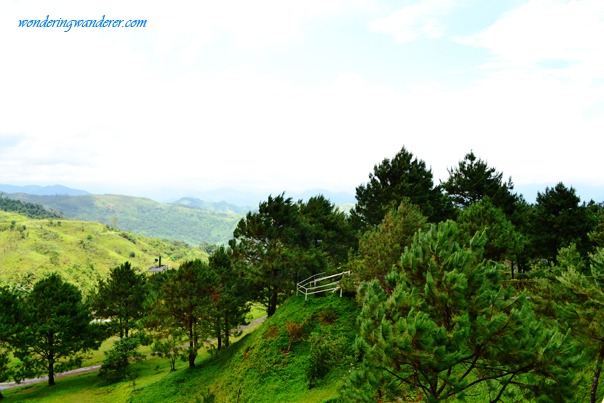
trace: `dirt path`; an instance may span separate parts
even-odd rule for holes
[[[40,377],[22,380],[20,383],[10,382],[0,383],[0,390],[4,390],[38,383],[48,381],[48,376],[44,376]],[[100,370],[101,365],[93,365],[91,366],[85,367],[72,370],[61,373],[55,374],[55,379],[59,379],[71,376],[92,372]],[[252,328],[257,326],[266,320],[267,316],[263,316],[252,321],[249,324],[241,326],[237,329],[242,331],[248,328]]]

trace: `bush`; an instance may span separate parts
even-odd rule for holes
[[[140,344],[140,339],[136,336],[123,338],[116,342],[113,348],[105,353],[106,357],[99,371],[99,375],[106,383],[114,383],[126,379],[131,380],[136,377],[130,364],[131,359],[136,362],[143,360],[145,356],[137,351]]]

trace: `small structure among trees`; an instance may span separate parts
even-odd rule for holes
[[[146,271],[149,273],[156,273],[165,271],[170,269],[169,265],[162,265],[161,260],[161,256],[159,256],[155,261],[157,264],[157,266],[152,266]]]

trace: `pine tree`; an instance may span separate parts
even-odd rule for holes
[[[351,376],[348,398],[360,400],[394,400],[413,401],[422,399],[431,402],[453,398],[462,399],[480,385],[494,403],[506,395],[518,400],[533,400],[540,397],[571,398],[573,393],[573,368],[578,365],[579,359],[568,336],[538,320],[524,297],[515,295],[502,287],[500,264],[483,260],[482,253],[486,240],[483,234],[476,235],[468,245],[461,245],[455,240],[459,237],[457,225],[447,221],[415,235],[413,243],[401,256],[400,270],[392,272],[386,279],[391,293],[386,293],[375,280],[361,286],[362,311],[359,317],[360,331],[355,343],[363,361]]]
[[[369,182],[356,187],[356,196],[357,202],[355,207],[351,212],[351,219],[355,228],[362,230],[379,225],[388,211],[398,206],[404,198],[408,198],[412,203],[420,207],[423,215],[427,217],[430,222],[437,222],[450,217],[452,213],[452,207],[438,186],[434,187],[432,171],[426,167],[425,162],[416,158],[404,146],[392,160],[386,158],[378,165],[374,166],[373,173],[369,173]]]
[[[216,275],[211,272],[207,263],[200,260],[192,260],[184,263],[173,273],[167,277],[165,282],[161,287],[160,293],[153,307],[152,315],[157,317],[159,321],[165,324],[172,323],[181,329],[184,334],[188,344],[187,357],[189,367],[194,367],[199,348],[204,339],[212,334],[211,318],[215,310],[215,303],[218,293],[218,280]]]
[[[604,362],[604,312],[602,308],[604,304],[604,248],[598,248],[595,253],[590,256],[590,269],[588,274],[581,272],[582,267],[572,267],[564,266],[558,279],[567,291],[568,298],[561,299],[556,305],[561,319],[572,329],[574,335],[580,340],[586,354],[593,364],[593,376],[590,391],[590,402],[595,403],[600,401],[602,394],[598,395],[599,382]]]
[[[237,327],[245,323],[245,316],[250,311],[249,301],[250,295],[248,289],[248,281],[243,272],[237,269],[233,262],[232,255],[232,251],[220,245],[209,257],[209,269],[217,276],[218,286],[218,297],[215,302],[216,310],[213,318],[214,326],[214,335],[217,340],[217,349],[220,350],[224,340],[224,345],[228,347],[230,343],[230,336],[235,332]]]
[[[147,294],[146,285],[146,278],[144,274],[138,273],[134,270],[129,262],[126,262],[121,265],[112,269],[110,273],[110,277],[107,281],[101,280],[99,284],[97,293],[94,297],[93,305],[95,312],[97,318],[109,319],[114,332],[121,338],[129,336],[130,330],[137,326],[136,321],[142,318],[144,309],[144,302]]]
[[[485,197],[489,197],[493,205],[503,210],[509,218],[512,215],[519,197],[512,193],[513,185],[510,177],[506,183],[503,179],[503,174],[488,166],[487,162],[476,157],[472,151],[465,156],[464,160],[460,161],[457,167],[449,169],[449,178],[442,184],[444,189],[454,203],[459,207],[467,207],[476,202],[480,201]]]
[[[22,360],[26,369],[31,374],[47,373],[49,386],[55,384],[55,373],[68,369],[79,366],[82,360],[82,352],[98,348],[104,337],[98,325],[93,324],[91,310],[82,300],[81,292],[73,285],[66,282],[57,274],[52,274],[37,282],[31,292],[25,297],[23,319],[26,324],[18,336],[15,355]]]
[[[244,266],[250,280],[250,286],[256,299],[266,306],[268,316],[272,316],[281,300],[295,289],[297,282],[302,280],[308,276],[308,269],[302,263],[308,238],[308,229],[303,225],[298,205],[282,194],[275,197],[269,196],[267,201],[260,203],[258,211],[248,213],[245,218],[240,221],[234,231],[234,239],[229,243],[236,259]]]
[[[405,198],[397,208],[389,211],[380,225],[376,228],[370,229],[363,234],[360,239],[358,256],[350,262],[348,266],[357,280],[364,281],[375,279],[379,280],[383,288],[387,288],[386,277],[400,262],[400,257],[405,247],[410,245],[415,233],[426,225],[426,220],[418,207],[410,203],[409,199]]]
[[[22,302],[20,296],[7,287],[0,287],[0,382],[8,381],[12,377],[14,377],[14,368],[10,365],[11,361],[11,356],[16,340],[17,336],[20,332],[23,325],[22,315],[23,311]],[[3,397],[0,389],[0,400]]]

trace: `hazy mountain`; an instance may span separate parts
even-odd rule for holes
[[[151,237],[185,241],[190,244],[196,246],[202,243],[225,243],[232,237],[233,230],[244,214],[228,211],[208,210],[173,204],[160,203],[150,199],[119,195],[46,196],[31,195],[22,193],[6,194],[7,197],[31,203],[39,204],[49,209],[61,212],[66,218],[79,220],[94,221],[134,233]]]
[[[229,188],[216,189],[200,192],[196,197],[203,200],[218,202],[224,202],[238,206],[250,206],[247,210],[257,209],[259,203],[266,200],[270,194],[275,196],[283,192],[258,191],[244,190],[237,190]],[[323,189],[314,189],[301,192],[285,192],[285,196],[290,197],[295,201],[302,200],[306,201],[311,197],[319,195],[323,195],[335,204],[356,203],[354,194],[343,192],[334,192]]]
[[[237,214],[245,215],[249,211],[255,209],[251,207],[241,206],[235,205],[224,201],[216,202],[205,201],[194,197],[183,197],[171,204],[185,207],[194,208],[203,210],[229,212]]]
[[[0,184],[0,192],[11,193],[24,193],[34,195],[50,196],[59,195],[77,196],[82,195],[86,195],[90,193],[83,190],[75,189],[67,187],[61,185],[43,186],[32,185],[24,186],[19,186],[4,184]]]

